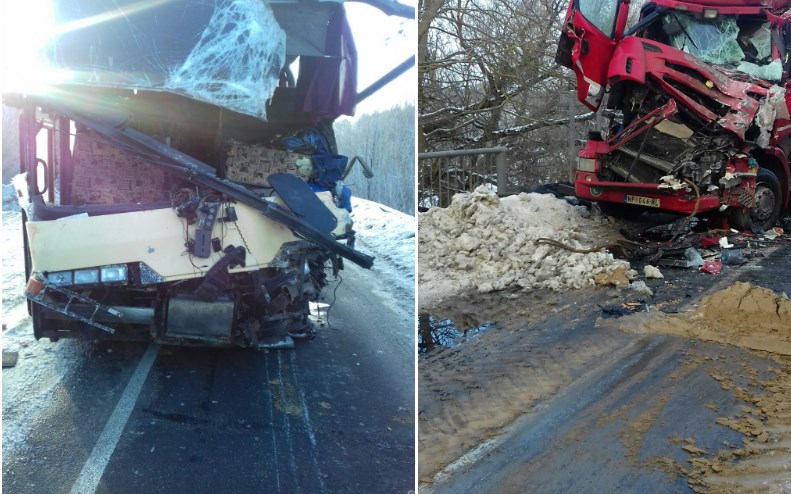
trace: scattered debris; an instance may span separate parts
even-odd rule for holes
[[[16,365],[18,358],[18,352],[12,351],[2,351],[2,367],[5,368],[13,367]]]
[[[650,265],[646,265],[644,268],[644,274],[646,278],[651,279],[662,279],[665,277],[658,268],[654,266]]]
[[[716,275],[720,274],[722,270],[722,265],[723,265],[722,261],[718,260],[706,260],[700,268],[700,272]]]
[[[620,289],[629,287],[629,280],[634,278],[636,276],[636,272],[632,270],[627,271],[627,269],[623,267],[617,267],[615,270],[599,274],[594,277],[594,282],[598,285],[612,285]]]
[[[600,306],[602,318],[617,318],[639,312],[646,312],[649,310],[649,306],[645,303],[641,302],[628,302],[620,305]]]
[[[646,284],[644,280],[642,280],[632,282],[629,286],[629,289],[638,293],[639,294],[644,295],[649,298],[653,296],[653,292]]]
[[[732,248],[734,244],[730,244],[727,237],[721,237],[718,243],[722,248],[727,249]]]
[[[745,265],[748,261],[742,254],[741,249],[730,249],[722,251],[721,255],[722,265]]]
[[[703,266],[704,262],[703,258],[695,248],[689,247],[683,251],[683,259],[674,259],[662,258],[657,261],[657,265],[668,267],[677,267],[686,268]]]

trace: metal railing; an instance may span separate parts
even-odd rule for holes
[[[498,194],[505,195],[508,188],[506,155],[509,149],[505,147],[486,148],[419,153],[418,188],[418,209],[433,207],[447,207],[456,193],[473,191],[479,185],[490,184],[496,187]]]

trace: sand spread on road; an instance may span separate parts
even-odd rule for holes
[[[768,289],[743,282],[737,282],[729,287],[703,298],[698,307],[688,313],[679,315],[666,315],[659,313],[637,314],[620,320],[619,324],[621,328],[631,332],[676,334],[702,340],[723,343],[753,350],[760,350],[782,355],[791,355],[791,303],[786,294],[778,294]]]
[[[732,377],[710,368],[709,373],[725,390],[733,392],[734,399],[746,403],[735,416],[719,417],[714,422],[743,434],[743,446],[738,448],[723,448],[710,454],[704,451],[691,451],[687,466],[670,461],[665,463],[674,473],[688,477],[690,485],[695,492],[711,494],[742,492],[765,492],[770,493],[791,492],[791,301],[787,296],[749,283],[737,282],[729,287],[704,297],[699,305],[688,313],[680,315],[638,314],[620,319],[619,326],[629,332],[673,334],[760,351],[775,364],[762,373],[743,362],[740,374],[749,377],[749,387],[737,385]]]

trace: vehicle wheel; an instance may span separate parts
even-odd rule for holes
[[[631,220],[635,220],[643,214],[644,210],[640,207],[611,202],[597,201],[600,210],[606,215],[620,219]]]
[[[781,186],[779,180],[775,174],[769,170],[759,169],[756,183],[755,204],[752,210],[748,211],[741,209],[733,213],[730,219],[733,227],[740,230],[750,230],[754,228],[765,230],[771,229],[776,224],[781,212],[782,202]]]

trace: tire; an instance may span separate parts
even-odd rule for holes
[[[782,191],[780,181],[774,173],[766,169],[759,169],[756,182],[755,204],[752,210],[741,209],[733,213],[730,219],[733,227],[740,230],[750,230],[759,228],[764,231],[772,228],[777,222],[781,213],[782,205]]]
[[[617,218],[627,220],[635,220],[641,216],[645,210],[638,206],[632,206],[618,203],[598,201],[596,203],[601,211],[606,215]]]

